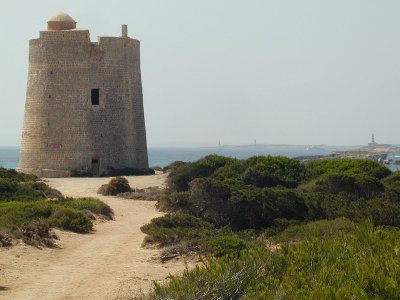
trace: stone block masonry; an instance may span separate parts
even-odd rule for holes
[[[105,173],[112,168],[116,169],[129,168],[148,168],[148,161],[140,66],[140,42],[127,36],[127,26],[123,25],[121,37],[99,37],[97,42],[91,42],[88,29],[76,29],[76,23],[68,14],[60,13],[48,20],[48,30],[40,32],[40,38],[30,40],[28,81],[24,120],[21,145],[19,170],[39,176],[57,177],[69,175],[71,171],[91,173],[96,176]]]

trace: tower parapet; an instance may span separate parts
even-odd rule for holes
[[[118,37],[99,37],[97,44],[90,41],[89,30],[76,28],[76,23],[68,14],[60,13],[51,18],[48,23],[48,30],[42,31],[39,39],[30,40],[28,83],[24,122],[21,145],[19,170],[41,176],[56,177],[69,175],[71,171],[86,172],[96,175],[105,174],[111,169],[134,168],[148,168],[148,161],[140,66],[140,41],[128,37],[126,27],[126,36]]]

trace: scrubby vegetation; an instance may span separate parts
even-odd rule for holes
[[[92,217],[98,215],[110,219],[113,214],[111,208],[107,205],[99,200],[86,198],[79,199],[65,198],[57,191],[52,189],[43,182],[39,182],[36,177],[15,172],[14,170],[0,169],[0,246],[11,246],[13,238],[21,239],[26,243],[38,246],[52,246],[53,242],[56,237],[50,230],[55,227],[66,230],[82,233],[90,232],[93,228]]]
[[[131,192],[132,190],[127,179],[126,178],[117,176],[117,177],[111,179],[108,184],[103,185],[99,188],[98,193],[104,195],[118,195],[116,194]]]
[[[182,277],[173,277],[167,286],[156,285],[152,299],[361,299],[371,298],[396,299],[400,293],[400,230],[400,173],[392,173],[385,167],[373,161],[357,159],[320,160],[304,162],[283,157],[254,157],[244,160],[211,155],[193,163],[176,162],[169,167],[170,171],[167,195],[159,200],[158,207],[170,213],[141,228],[148,235],[146,242],[159,244],[172,254],[193,252],[213,255],[203,265],[185,273]]]
[[[261,229],[272,226],[280,219],[305,221],[343,217],[358,221],[370,218],[378,225],[400,226],[400,175],[391,172],[385,167],[373,161],[354,159],[320,160],[303,163],[296,160],[283,157],[253,157],[246,160],[240,160],[212,155],[193,163],[178,162],[172,165],[169,180],[169,195],[161,199],[158,205],[161,210],[173,212],[182,210],[218,226],[229,226],[236,230],[251,229]]]
[[[228,228],[217,228],[213,225],[207,222],[188,214],[182,213],[176,213],[153,219],[150,223],[141,227],[141,230],[147,235],[144,242],[148,244],[157,244],[165,248],[161,256],[161,260],[166,260],[178,255],[194,253],[211,254],[218,256],[235,253],[237,256],[243,249],[247,248],[247,242],[239,236],[245,233],[234,233]]]
[[[137,189],[137,187],[134,191],[123,193],[118,194],[119,197],[122,197],[127,199],[144,200],[152,201],[156,201],[165,196],[165,189],[160,188],[156,186],[155,187],[151,187],[142,189]]]
[[[239,257],[235,258],[228,256],[217,259],[208,259],[203,265],[184,273],[182,277],[172,277],[170,283],[166,286],[156,284],[154,294],[149,297],[153,299],[339,299],[398,299],[400,292],[400,230],[385,230],[375,227],[369,223],[359,225],[345,220],[339,219],[331,221],[318,221],[297,229],[297,236],[302,241],[294,244],[282,244],[281,250],[273,250],[265,240],[259,241],[257,245],[243,251]]]

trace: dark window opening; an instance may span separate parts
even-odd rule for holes
[[[92,105],[99,105],[99,89],[92,89],[91,92],[91,101]]]
[[[51,95],[49,95],[48,98],[51,98]]]
[[[50,74],[53,75],[53,71],[50,71]]]
[[[47,125],[50,126],[50,122],[48,122]]]
[[[92,159],[92,164],[98,164],[99,160],[97,159]]]

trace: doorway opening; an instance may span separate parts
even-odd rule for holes
[[[99,176],[100,174],[99,162],[99,158],[92,158],[91,165],[92,175],[95,176]]]

